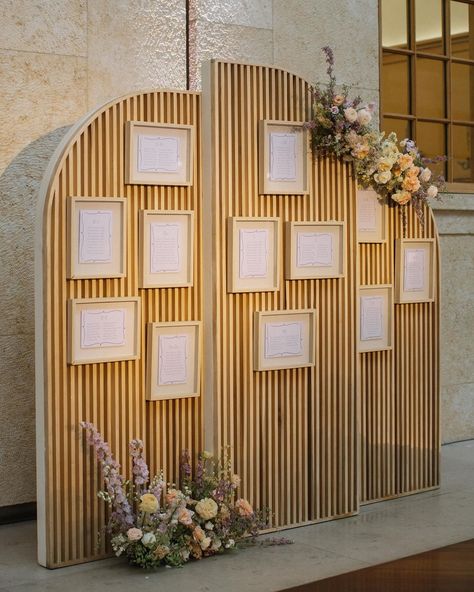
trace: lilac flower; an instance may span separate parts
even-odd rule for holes
[[[143,443],[140,439],[135,439],[129,442],[129,447],[130,455],[132,458],[132,470],[134,483],[138,486],[146,484],[149,478],[149,470],[146,462],[143,457]]]
[[[180,468],[181,477],[183,481],[188,481],[191,477],[191,473],[192,473],[191,469],[190,460],[189,450],[185,449],[181,453]]]
[[[337,115],[339,112],[339,108],[336,106],[332,106],[330,110],[332,114]]]
[[[115,521],[125,530],[135,525],[134,524],[132,509],[124,491],[125,482],[123,476],[119,473],[120,465],[112,456],[109,446],[104,440],[93,424],[88,422],[81,422],[81,426],[86,430],[88,443],[94,447],[96,457],[101,464],[106,490],[110,500],[113,510],[111,519]]]

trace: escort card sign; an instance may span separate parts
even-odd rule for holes
[[[357,239],[359,243],[381,243],[386,241],[386,211],[376,192],[372,190],[357,190]]]
[[[434,251],[435,243],[434,239],[397,239],[395,245],[395,302],[400,304],[414,302],[430,302],[434,301],[435,293]]]
[[[133,121],[127,121],[125,131],[125,183],[130,184],[178,185],[192,185],[193,176],[194,132],[193,126],[187,125],[161,124]]]
[[[275,291],[279,289],[279,267],[278,263],[280,248],[280,223],[279,218],[241,218],[233,217],[228,219],[227,256],[227,286],[228,292],[242,292]]]
[[[194,215],[192,211],[157,210],[140,210],[139,215],[139,286],[143,288],[186,287],[193,285],[194,222]]]
[[[359,288],[358,309],[358,351],[363,352],[385,350],[392,348],[393,325],[393,310],[392,287],[389,285],[375,285],[371,286],[362,286]]]
[[[68,242],[67,275],[68,279],[124,277],[126,272],[126,200],[122,198],[107,198],[69,197],[68,202],[68,229],[67,238]]]
[[[140,356],[140,299],[136,297],[115,298],[73,299],[68,301],[68,363],[73,365],[136,359]]]
[[[307,134],[300,122],[261,120],[259,124],[259,194],[308,194],[308,160],[309,156]]]
[[[338,278],[343,277],[345,272],[344,241],[344,222],[285,222],[285,229],[285,276],[286,280],[321,278]]]
[[[201,343],[201,323],[197,321],[187,321],[183,322],[157,323],[148,323],[147,332],[147,359],[146,382],[146,400],[158,400],[198,396],[200,391]]]
[[[254,313],[254,370],[258,371],[278,369],[314,366],[315,358],[316,309],[303,309],[302,310],[280,311],[259,311]]]

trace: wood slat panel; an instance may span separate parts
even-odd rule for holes
[[[394,322],[395,330],[393,350],[359,354],[359,388],[361,439],[360,470],[361,502],[366,503],[439,487],[439,248],[437,231],[431,211],[425,210],[425,228],[419,223],[411,207],[407,212],[406,238],[436,238],[435,261],[436,292],[435,302],[400,304],[394,304]],[[359,244],[359,280],[361,284],[394,284],[395,239],[403,237],[402,222],[398,208],[388,208],[388,228],[386,244]]]
[[[202,234],[201,187],[200,94],[166,91],[129,96],[105,106],[77,126],[54,157],[45,179],[41,200],[44,225],[42,237],[43,261],[43,305],[38,313],[44,317],[44,357],[41,361],[43,389],[37,387],[38,401],[45,415],[39,414],[39,461],[45,472],[38,485],[40,562],[50,568],[92,560],[108,553],[103,539],[97,547],[97,533],[106,521],[104,504],[96,499],[101,477],[79,427],[80,420],[92,421],[104,435],[129,477],[128,443],[133,437],[145,440],[147,457],[153,472],[163,468],[169,480],[176,480],[180,451],[188,447],[193,454],[202,448],[202,398],[146,402],[144,394],[145,360],[145,328],[147,321],[202,320],[201,273],[201,248]],[[66,280],[66,198],[76,196],[127,197],[127,274],[125,278]],[[103,297],[140,296],[142,300],[141,356],[140,360],[72,366],[66,364],[66,301],[71,298]],[[124,185],[124,127],[127,120],[194,125],[196,133],[193,187]],[[138,289],[138,213],[140,209],[195,210],[194,286],[190,288]]]
[[[205,148],[204,198],[212,229],[205,245],[205,278],[213,278],[204,315],[208,334],[206,362],[207,416],[213,417],[213,432],[206,430],[209,445],[218,450],[229,445],[236,469],[243,479],[243,493],[255,506],[269,506],[273,513],[272,526],[293,525],[356,513],[358,506],[356,483],[356,431],[354,334],[355,294],[355,232],[354,221],[355,185],[347,165],[331,160],[312,161],[308,195],[258,195],[258,121],[263,120],[305,121],[310,113],[310,97],[307,83],[299,77],[275,68],[217,62],[213,62],[204,76]],[[338,220],[346,222],[347,276],[341,279],[284,281],[283,258],[280,252],[280,291],[240,294],[226,293],[226,223],[229,216],[279,217],[281,221]],[[318,324],[316,367],[262,372],[253,372],[252,356],[253,311],[313,308],[317,308]]]

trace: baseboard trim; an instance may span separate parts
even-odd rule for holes
[[[37,511],[36,501],[27,503],[6,506],[0,507],[0,525],[36,519]]]

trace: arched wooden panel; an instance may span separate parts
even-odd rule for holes
[[[297,76],[276,68],[218,62],[213,62],[204,73],[203,97],[205,141],[204,197],[206,204],[206,220],[212,225],[205,237],[205,277],[210,279],[205,306],[205,321],[207,328],[206,387],[206,436],[215,449],[230,445],[235,468],[243,478],[243,492],[256,506],[272,508],[274,526],[292,525],[351,514],[358,510],[356,450],[356,425],[355,292],[356,286],[355,183],[348,166],[334,160],[312,161],[308,195],[258,195],[258,125],[260,120],[306,121],[310,116],[311,104],[308,84]],[[279,217],[281,221],[336,220],[346,222],[345,251],[347,272],[345,278],[284,281],[282,252],[279,260],[280,288],[277,292],[226,293],[226,223],[229,216]],[[251,357],[253,311],[313,308],[317,309],[318,325],[316,367],[254,372]]]
[[[146,323],[152,321],[202,320],[201,240],[202,212],[201,207],[200,94],[162,91],[128,96],[111,103],[88,116],[71,131],[53,157],[42,186],[39,207],[40,228],[37,239],[37,384],[39,559],[42,565],[56,567],[98,558],[106,553],[104,538],[97,547],[97,533],[105,521],[104,505],[96,496],[101,480],[88,447],[84,449],[79,421],[93,421],[104,435],[128,476],[128,442],[133,438],[142,438],[146,444],[147,458],[153,471],[163,468],[170,480],[176,479],[180,452],[185,447],[194,452],[202,448],[202,428],[201,397],[147,402],[144,393]],[[127,274],[125,278],[68,280],[66,276],[66,201],[68,196],[126,197],[128,223]],[[66,301],[72,298],[106,297],[141,296],[141,355],[140,360],[68,366],[66,362],[67,325],[66,320]],[[194,286],[185,288],[138,289],[138,214],[140,209],[191,210],[195,211]],[[195,125],[194,184],[190,187],[130,185],[124,184],[125,124],[128,120]]]
[[[361,499],[362,503],[395,497],[438,487],[439,480],[439,242],[433,214],[425,209],[425,226],[421,225],[412,209],[408,207],[406,233],[404,237],[401,217],[398,208],[388,208],[387,241],[382,244],[359,244],[359,284],[394,284],[395,240],[400,238],[435,238],[435,302],[394,304],[394,322],[395,330],[393,350],[358,354],[361,434],[360,445]]]

